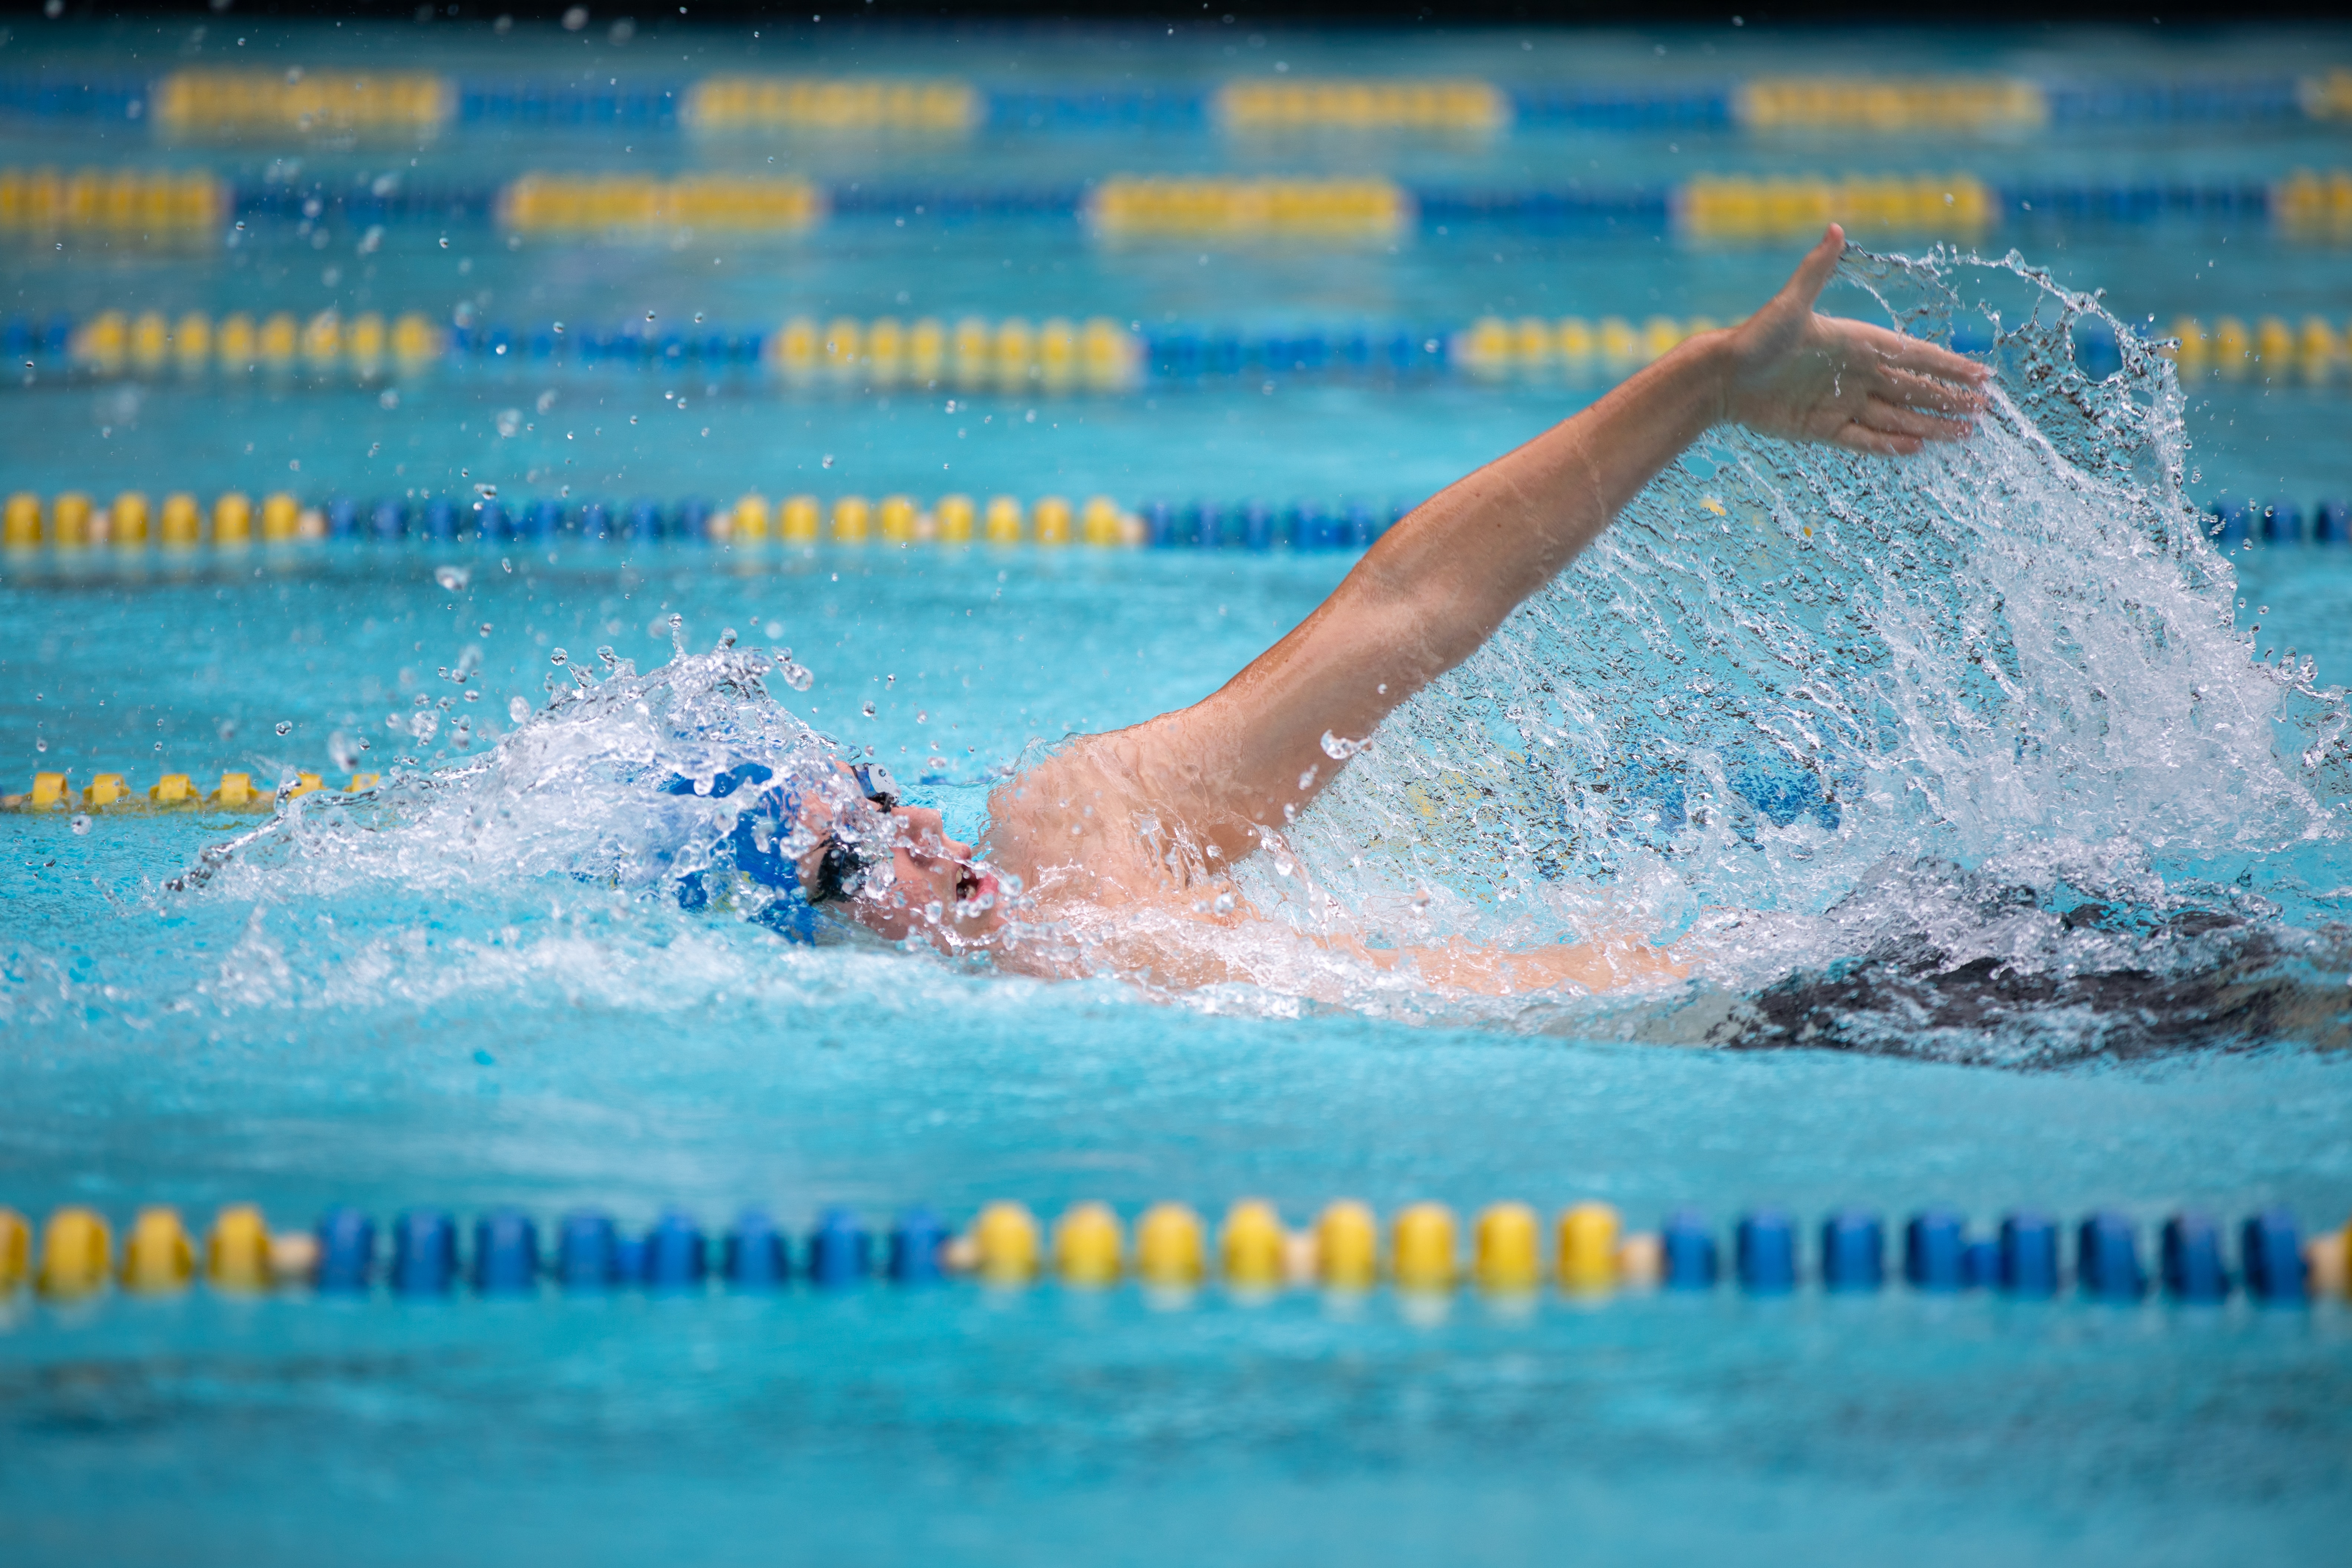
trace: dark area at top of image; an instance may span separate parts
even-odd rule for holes
[[[2345,14],[2327,0],[1992,0],[1901,13],[1859,0],[1775,0],[1764,5],[1703,0],[1451,0],[1440,5],[1423,0],[815,0],[784,6],[767,0],[689,0],[684,6],[652,0],[591,6],[600,16],[653,23],[711,24],[764,19],[789,26],[877,22],[901,26],[1004,20],[1043,25],[1205,21],[1346,27],[1532,26],[1617,27],[1841,26],[1871,29],[1959,29],[1990,25],[2033,27],[2095,24],[2130,26],[2235,25],[2273,20],[2332,20]],[[68,0],[55,19],[87,21],[233,11],[241,16],[291,19],[480,23],[503,16],[521,20],[558,18],[572,0],[467,0],[425,5],[412,0]],[[9,0],[0,12],[41,17],[55,0]]]

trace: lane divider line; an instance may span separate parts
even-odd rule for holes
[[[2040,1210],[2012,1210],[1979,1235],[1958,1211],[1937,1206],[1911,1215],[1895,1237],[1874,1210],[1840,1208],[1811,1232],[1781,1208],[1754,1208],[1737,1218],[1729,1247],[1703,1214],[1676,1210],[1654,1232],[1627,1233],[1615,1208],[1589,1201],[1559,1210],[1549,1226],[1526,1203],[1495,1203],[1474,1216],[1466,1252],[1455,1212],[1439,1202],[1411,1203],[1392,1215],[1384,1242],[1375,1212],[1353,1199],[1329,1204],[1307,1228],[1291,1229],[1264,1199],[1236,1202],[1215,1230],[1188,1204],[1153,1204],[1129,1227],[1108,1204],[1075,1203],[1047,1229],[1019,1202],[991,1202],[959,1233],[920,1205],[902,1211],[878,1237],[854,1209],[827,1206],[798,1243],[764,1208],[748,1208],[715,1243],[690,1213],[672,1208],[637,1235],[594,1208],[562,1215],[543,1246],[539,1222],[520,1208],[493,1208],[477,1217],[466,1249],[456,1215],[434,1207],[403,1210],[381,1234],[375,1217],[352,1206],[331,1207],[309,1232],[271,1232],[257,1206],[238,1203],[219,1210],[200,1248],[175,1208],[154,1205],[138,1209],[119,1249],[108,1217],[87,1205],[58,1208],[38,1235],[21,1213],[0,1207],[0,1301],[28,1286],[47,1299],[184,1292],[199,1279],[224,1293],[306,1288],[323,1294],[446,1295],[467,1284],[482,1295],[616,1290],[776,1289],[795,1279],[823,1289],[879,1279],[908,1286],[963,1276],[999,1289],[1026,1287],[1049,1276],[1069,1289],[1103,1290],[1132,1281],[1154,1291],[1190,1291],[1213,1282],[1245,1296],[1297,1288],[1443,1296],[1465,1286],[1496,1296],[1529,1295],[1549,1284],[1577,1297],[1626,1290],[1713,1291],[1727,1279],[1750,1296],[1780,1296],[1809,1285],[1832,1294],[1875,1294],[1898,1280],[1922,1294],[1983,1290],[2020,1299],[2053,1299],[2070,1288],[2085,1300],[2126,1306],[2158,1293],[2180,1304],[2218,1305],[2235,1293],[2279,1308],[2347,1298],[2350,1225],[2305,1239],[2291,1211],[2271,1206],[2245,1218],[2232,1236],[2211,1214],[2190,1210],[2168,1215],[2151,1236],[2126,1212],[2103,1208],[2069,1228]]]

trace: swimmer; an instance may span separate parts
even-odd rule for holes
[[[1118,731],[1076,738],[992,792],[982,851],[948,837],[938,811],[900,805],[887,774],[858,769],[856,793],[806,791],[794,880],[806,895],[892,940],[919,936],[949,952],[984,952],[1009,967],[1059,973],[1108,967],[1152,984],[1184,987],[1246,977],[1209,931],[1252,918],[1228,884],[1231,867],[1262,847],[1340,773],[1323,737],[1370,738],[1391,711],[1470,656],[1520,603],[1560,573],[1639,490],[1711,427],[1733,422],[1769,437],[1824,443],[1891,458],[1966,437],[1982,407],[1985,366],[1882,327],[1816,314],[1812,306],[1841,260],[1845,237],[1833,225],[1778,294],[1742,325],[1691,337],[1591,405],[1444,489],[1387,531],[1312,616],[1202,702]],[[1467,946],[1375,951],[1345,936],[1302,939],[1382,969],[1406,965],[1441,989],[1517,994],[1569,984],[1591,990],[1685,973],[1672,956],[1634,937],[1512,952]],[[1088,956],[1081,965],[1053,943],[1024,941],[1019,929],[1052,922],[1079,934]],[[1024,890],[1017,914],[1003,891],[1014,876]]]

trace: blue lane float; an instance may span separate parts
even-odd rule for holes
[[[1859,1209],[1843,1209],[1825,1218],[1822,1229],[1822,1270],[1823,1286],[1830,1290],[1850,1292],[1874,1291],[1883,1288],[1885,1277],[1884,1226],[1878,1215]]]
[[[363,1292],[369,1289],[373,1279],[376,1245],[373,1220],[357,1209],[340,1206],[329,1210],[320,1218],[315,1234],[317,1252],[314,1280],[320,1291],[332,1293]]]
[[[681,1290],[702,1287],[708,1275],[708,1248],[705,1236],[689,1215],[675,1210],[665,1213],[645,1239],[640,1277],[645,1286],[653,1291]]]
[[[1912,1216],[1906,1225],[1904,1273],[1906,1281],[1917,1290],[1940,1293],[1957,1292],[1976,1284],[1990,1284],[1990,1273],[1980,1280],[1972,1275],[1964,1219],[1955,1211],[1938,1208]]]
[[[811,1282],[821,1287],[842,1288],[861,1282],[870,1271],[869,1237],[854,1213],[837,1205],[825,1210],[808,1244],[807,1273]]]
[[[2168,1217],[2162,1229],[2160,1243],[2160,1266],[2163,1287],[2169,1295],[2185,1303],[2216,1304],[2228,1297],[2232,1283],[2224,1260],[2221,1226],[2209,1215],[2192,1212]]]
[[[2146,1292],[2147,1281],[2138,1252],[2136,1230],[2127,1216],[2112,1211],[2102,1211],[2082,1220],[2077,1234],[2077,1279],[2083,1293],[2091,1298],[2114,1302],[2137,1301]]]
[[[2299,1304],[2306,1299],[2305,1267],[2295,1221],[2290,1212],[2273,1207],[2246,1220],[2242,1226],[2241,1252],[2248,1292],[2258,1300],[2274,1304]]]
[[[765,1210],[746,1208],[726,1237],[723,1250],[722,1276],[732,1288],[755,1290],[779,1289],[790,1277],[789,1242]]]
[[[393,1290],[399,1295],[429,1296],[446,1294],[458,1276],[457,1233],[453,1218],[440,1210],[411,1210],[399,1215],[394,1224],[394,1254],[390,1278]]]
[[[1759,1209],[1740,1217],[1735,1231],[1735,1269],[1741,1287],[1750,1294],[1765,1295],[1784,1294],[1794,1290],[1798,1279],[1795,1221],[1781,1209]]]
[[[2054,1296],[2059,1287],[2059,1247],[2057,1224],[2046,1216],[2031,1211],[2018,1211],[2004,1216],[2000,1228],[1996,1287],[2005,1293],[2028,1298]]]
[[[1705,1217],[1695,1210],[1680,1210],[1668,1219],[1661,1233],[1664,1286],[1673,1290],[1705,1290],[1714,1289],[1718,1277],[1718,1251],[1717,1240]]]
[[[887,1237],[887,1278],[899,1284],[934,1283],[943,1277],[942,1257],[950,1234],[945,1225],[929,1209],[918,1206],[904,1212]]]
[[[482,1216],[476,1226],[473,1278],[477,1290],[485,1295],[520,1293],[536,1289],[541,1267],[537,1225],[521,1211],[507,1207]]]
[[[575,1213],[566,1215],[560,1224],[555,1269],[557,1283],[567,1290],[592,1290],[607,1289],[619,1281],[615,1225],[608,1215],[595,1213]]]

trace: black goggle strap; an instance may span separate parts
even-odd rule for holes
[[[862,795],[886,810],[895,807],[899,798],[899,790],[890,773],[879,763],[853,764],[851,770]]]

